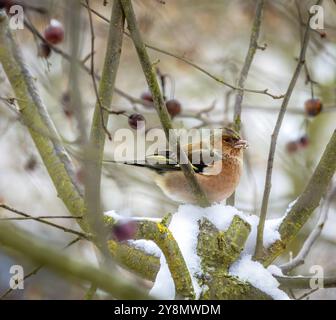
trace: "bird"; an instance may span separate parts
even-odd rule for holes
[[[198,182],[208,199],[210,203],[218,203],[230,197],[234,192],[239,183],[242,174],[243,162],[243,150],[248,147],[247,141],[242,139],[236,131],[228,127],[224,127],[211,134],[210,141],[202,141],[182,146],[191,163]],[[176,202],[186,204],[197,204],[197,199],[191,190],[189,183],[185,177],[178,162],[175,154],[169,150],[164,151],[148,156],[144,163],[124,162],[124,164],[147,168],[155,172],[154,180],[159,187],[167,197]],[[107,160],[104,162],[115,162]]]

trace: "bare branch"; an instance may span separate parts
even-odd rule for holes
[[[266,176],[265,180],[264,191],[257,234],[257,240],[254,258],[257,259],[261,258],[264,250],[263,245],[263,237],[264,227],[266,219],[269,198],[271,190],[271,184],[273,168],[274,156],[275,154],[277,141],[281,127],[283,119],[285,115],[289,101],[293,92],[301,70],[304,63],[310,37],[310,30],[309,21],[312,15],[309,15],[307,25],[305,30],[300,54],[298,62],[286,93],[279,112],[275,127],[271,136],[271,141],[268,158]],[[321,0],[317,0],[317,4],[321,3]]]
[[[94,58],[95,46],[95,37],[94,28],[93,24],[92,13],[90,9],[89,0],[85,0],[88,10],[90,28],[91,36],[91,51],[90,55],[91,67],[91,76],[94,89],[96,95],[97,103],[99,106],[100,110],[101,124],[105,132],[108,136],[109,140],[113,140],[112,139],[111,135],[106,126],[104,119],[103,106],[100,98],[96,81],[95,72],[95,62]]]
[[[298,254],[289,262],[280,266],[283,273],[287,273],[298,266],[304,263],[306,257],[309,253],[312,247],[320,235],[322,231],[328,216],[328,212],[330,204],[332,193],[331,193],[326,201],[322,207],[321,206],[318,222],[309,235]]]
[[[115,0],[111,15],[111,21],[107,43],[104,65],[98,89],[95,81],[94,72],[94,44],[95,38],[91,12],[89,12],[91,35],[91,73],[97,98],[95,109],[91,126],[90,138],[85,150],[85,157],[84,161],[85,167],[85,194],[84,199],[87,210],[87,214],[90,224],[94,228],[95,234],[99,240],[100,249],[104,252],[105,259],[110,257],[106,241],[107,234],[104,227],[101,203],[101,172],[107,126],[109,114],[102,106],[110,106],[112,99],[121,52],[124,23],[124,18],[119,1]],[[79,2],[78,7],[80,8]]]
[[[22,281],[24,281],[33,276],[37,274],[44,266],[45,265],[39,265],[39,266],[35,268],[26,274],[22,280],[18,280],[18,284],[19,283]],[[65,249],[71,246],[76,243],[83,238],[80,237],[78,237],[68,243],[63,249]],[[10,294],[13,290],[12,288],[8,288],[4,293],[0,295],[0,300],[4,299],[4,298]]]
[[[131,35],[134,44],[136,48],[141,65],[153,98],[155,107],[166,135],[167,140],[171,146],[177,146],[177,150],[179,150],[179,157],[178,161],[183,172],[189,184],[191,190],[194,194],[200,206],[207,206],[210,204],[205,194],[201,188],[195,175],[191,164],[184,151],[180,147],[179,141],[173,131],[172,123],[160,90],[153,67],[151,63],[137,25],[136,19],[131,2],[128,0],[122,0],[121,2]]]
[[[83,215],[85,207],[79,189],[76,184],[72,164],[63,146],[59,143],[60,139],[54,126],[38,94],[33,80],[22,59],[20,51],[12,36],[11,32],[8,26],[8,19],[4,11],[0,11],[0,60],[13,89],[20,108],[21,117],[28,129],[41,156],[43,161],[54,184],[59,196],[72,214],[77,215]],[[79,220],[80,225],[85,229],[85,223]]]
[[[264,0],[258,0],[256,6],[256,11],[251,33],[249,46],[248,50],[240,76],[238,82],[238,86],[239,88],[236,94],[234,108],[234,127],[237,132],[240,132],[241,126],[241,119],[242,105],[244,94],[245,81],[246,81],[253,59],[258,47],[259,36],[262,17],[264,6]],[[235,191],[227,200],[227,204],[234,206],[235,202]]]
[[[241,123],[241,119],[242,105],[244,93],[245,82],[249,72],[255,53],[258,48],[258,44],[262,17],[264,6],[265,0],[258,0],[256,6],[256,11],[251,34],[250,38],[250,42],[247,54],[244,63],[243,68],[242,68],[238,82],[238,87],[243,89],[239,89],[236,96],[234,107],[234,121],[235,129],[238,133],[240,131]]]
[[[0,208],[10,211],[21,216],[29,219],[34,220],[43,224],[45,224],[61,230],[67,233],[71,233],[81,237],[85,239],[90,240],[91,237],[87,234],[59,225],[49,221],[43,220],[43,218],[37,217],[32,216],[28,214],[18,210],[10,207],[10,206],[4,204],[0,204]]]
[[[310,217],[314,211],[320,204],[320,202],[325,193],[336,170],[336,130],[335,130],[313,174],[304,190],[287,214],[279,228],[281,239],[277,241],[268,248],[260,260],[262,261],[264,265],[268,265],[285,250],[289,243],[295,238],[297,234]]]
[[[0,224],[0,241],[1,245],[16,251],[32,260],[33,262],[44,265],[58,273],[76,280],[87,281],[96,285],[103,290],[109,293],[114,297],[120,299],[144,299],[149,297],[138,286],[130,284],[121,277],[104,268],[98,268],[73,258],[61,252],[57,248],[44,244],[44,241],[23,230],[8,224]]]
[[[196,64],[186,58],[154,46],[147,43],[143,43],[147,48],[166,55],[170,56],[183,62],[191,66],[197,70],[201,72],[217,82],[234,90],[240,90],[251,93],[262,94],[266,95],[274,99],[282,99],[285,95],[275,95],[270,93],[268,89],[258,90],[254,89],[242,88],[239,86],[235,86],[229,83],[217,76],[213,74]],[[110,20],[105,17],[101,14],[95,10],[91,8],[90,10],[97,16],[107,23],[110,23]],[[124,33],[129,37],[133,37],[125,31]],[[88,8],[86,4],[82,3],[84,7]]]
[[[303,276],[292,277],[286,276],[275,276],[275,277],[283,288],[302,289],[311,289],[311,281],[313,281],[313,283],[323,283],[323,287],[326,288],[332,288],[336,287],[336,277],[316,278],[317,277]]]

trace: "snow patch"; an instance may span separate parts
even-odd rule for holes
[[[199,222],[202,218],[206,218],[216,226],[220,231],[226,231],[229,227],[236,214],[251,225],[251,232],[247,240],[246,245],[242,253],[239,261],[247,262],[246,257],[250,257],[254,252],[259,218],[254,215],[246,215],[232,206],[227,206],[223,204],[215,204],[207,208],[201,208],[197,206],[188,204],[179,205],[178,211],[173,216],[169,228],[178,244],[185,260],[190,273],[196,296],[196,299],[200,297],[202,290],[198,283],[197,279],[202,273],[201,264],[201,260],[197,253],[197,245],[199,229]],[[256,287],[275,298],[285,298],[285,294],[281,294],[282,291],[278,289],[278,283],[276,279],[272,277],[272,273],[268,271],[259,263],[251,261],[248,266],[251,267],[251,274],[260,273],[260,278],[248,276],[247,272],[242,272],[242,280],[251,281],[252,285],[257,284]],[[161,266],[153,287],[150,293],[155,296],[162,299],[174,299],[175,295],[175,287],[166,260],[162,254],[160,260]],[[272,219],[265,222],[264,242],[265,248],[280,238],[278,229],[283,219]],[[245,270],[244,264],[241,265],[236,263],[235,267],[237,271]],[[265,283],[265,290],[262,289],[261,283]],[[261,277],[265,277],[264,281]]]
[[[160,218],[146,217],[131,217],[124,214],[119,214],[114,211],[115,210],[111,210],[103,213],[105,215],[114,219],[115,222],[124,221],[122,222],[133,221],[147,221],[160,222],[161,220]]]
[[[233,263],[229,270],[230,274],[237,277],[241,280],[246,281],[270,296],[274,299],[279,300],[289,300],[289,298],[286,293],[285,293],[279,289],[279,282],[273,277],[271,272],[263,267],[263,265],[258,262],[251,259],[251,255],[243,255],[240,259]]]
[[[283,272],[282,271],[278,266],[274,265],[271,265],[267,267],[267,269],[270,273],[271,272],[272,275],[279,276],[284,276]]]
[[[243,281],[246,281],[275,299],[288,299],[288,296],[278,288],[279,283],[271,274],[280,274],[281,270],[275,266],[271,266],[267,269],[263,267],[260,263],[252,260],[251,257],[254,253],[257,233],[257,228],[259,221],[259,217],[252,215],[247,215],[233,207],[219,203],[207,208],[203,208],[189,204],[180,205],[177,211],[172,217],[169,228],[178,244],[185,261],[190,274],[196,297],[199,298],[204,288],[201,288],[198,282],[198,278],[202,275],[201,260],[197,253],[197,248],[199,229],[199,221],[205,218],[215,225],[221,231],[226,231],[229,227],[234,216],[237,215],[250,224],[251,230],[244,249],[239,258],[231,267],[229,271],[231,275],[236,276]],[[152,241],[140,240],[129,241],[138,248],[143,250],[160,258],[160,268],[150,294],[160,299],[175,299],[175,288],[173,280],[165,258],[161,251]],[[264,246],[268,247],[277,240],[280,240],[280,235],[278,229],[284,217],[279,219],[270,219],[265,222],[264,235]],[[119,215],[114,210],[104,213],[117,221],[126,218]],[[144,220],[144,218],[135,218],[135,220]],[[289,205],[290,208],[295,202]]]
[[[128,240],[128,242],[129,244],[134,246],[137,249],[145,251],[147,254],[159,257],[161,256],[161,251],[160,249],[153,241],[149,240],[144,240],[140,239],[142,240]]]

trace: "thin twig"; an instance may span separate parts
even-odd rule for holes
[[[150,106],[151,104],[141,99],[136,98],[121,90],[116,87],[115,86],[114,90],[117,94],[129,101],[130,103],[135,104],[141,104],[145,106]],[[42,34],[26,19],[24,21],[25,26],[31,33],[35,35],[43,42],[47,42]],[[48,46],[52,49],[52,51],[59,55],[66,60],[71,62],[72,58],[69,54],[58,47],[49,43],[48,42]],[[89,75],[91,75],[91,69],[84,64],[83,61],[77,61],[77,62],[82,69]],[[98,82],[101,78],[100,74],[94,73],[95,77]],[[86,56],[85,59],[87,58]]]
[[[39,216],[37,217],[24,217],[6,218],[0,218],[0,221],[13,221],[26,220],[43,219],[82,219],[82,217],[64,216]]]
[[[282,99],[285,95],[276,95],[269,93],[269,89],[259,90],[243,88],[239,86],[235,86],[229,83],[217,76],[213,74],[196,64],[186,58],[154,46],[147,43],[143,43],[147,48],[166,55],[170,56],[183,62],[191,66],[197,70],[201,72],[217,82],[234,90],[242,90],[246,92],[266,95],[274,99]],[[105,17],[101,14],[95,10],[91,9],[91,11],[105,22],[110,23],[110,20]],[[124,34],[131,38],[131,35],[125,31]],[[83,6],[87,8],[86,4],[82,3]]]
[[[98,105],[99,105],[100,109],[100,114],[102,126],[110,141],[112,138],[111,134],[107,128],[106,124],[105,126],[103,111],[103,106],[100,98],[96,81],[95,72],[95,62],[94,58],[95,46],[95,35],[92,16],[92,11],[91,13],[90,7],[89,0],[85,0],[88,10],[89,22],[90,26],[91,38],[91,51],[90,55],[91,67],[91,72],[90,72],[94,89]]]
[[[319,290],[318,286],[317,288],[315,288],[300,296],[295,299],[298,300],[303,300],[303,299],[308,297],[315,292]]]
[[[259,223],[258,226],[256,247],[254,257],[256,259],[262,257],[264,248],[263,247],[263,236],[264,228],[267,212],[269,198],[271,189],[271,185],[273,166],[274,158],[276,147],[278,137],[282,123],[284,117],[286,112],[288,103],[290,99],[304,63],[307,49],[310,37],[310,31],[309,22],[311,15],[309,16],[302,43],[302,45],[298,63],[295,70],[283,101],[279,112],[275,127],[271,136],[271,141],[268,158],[267,167],[263,197]],[[321,3],[322,0],[318,0],[317,4]]]
[[[61,230],[65,232],[74,234],[88,240],[90,240],[90,236],[84,233],[71,229],[65,227],[54,223],[49,221],[44,220],[38,217],[34,217],[29,214],[25,213],[21,211],[11,207],[5,204],[0,204],[0,208],[2,208],[9,211],[29,219],[34,220],[41,223],[54,227]]]
[[[241,126],[241,119],[242,105],[244,94],[244,89],[246,80],[256,51],[257,51],[261,24],[262,17],[264,6],[264,0],[258,0],[256,7],[256,11],[251,33],[249,46],[247,54],[245,58],[244,64],[239,77],[238,84],[239,89],[236,94],[234,108],[234,118],[233,116],[234,129],[238,132],[240,132]],[[235,191],[227,200],[227,204],[234,206],[235,202]]]
[[[335,192],[331,192],[328,198],[322,207],[321,207],[318,221],[316,225],[313,229],[304,243],[301,249],[294,259],[285,264],[282,264],[280,267],[283,273],[285,274],[298,266],[303,264],[307,255],[308,255],[312,247],[320,235],[322,231],[328,216],[328,212],[330,204],[331,199]]]
[[[243,100],[245,83],[255,54],[258,48],[258,44],[261,24],[265,0],[258,0],[256,7],[256,11],[251,33],[249,46],[247,54],[245,58],[244,64],[242,69],[240,75],[238,82],[238,88],[242,88],[237,91],[235,100],[234,109],[234,122],[235,130],[239,133],[241,126],[241,120],[242,104]]]

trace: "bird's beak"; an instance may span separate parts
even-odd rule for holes
[[[234,148],[241,148],[245,149],[248,148],[248,142],[245,140],[239,139],[241,140],[239,140],[235,143]]]

